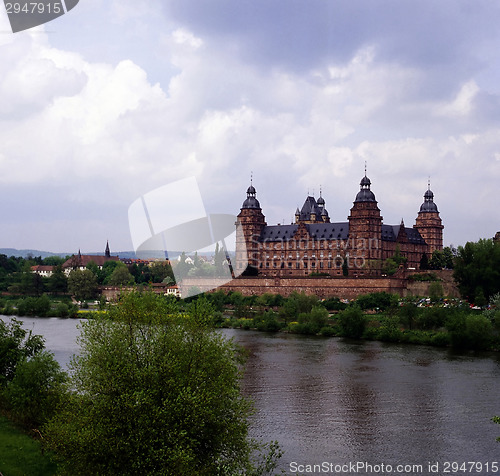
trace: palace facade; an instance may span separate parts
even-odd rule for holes
[[[319,275],[360,277],[381,276],[384,272],[384,262],[395,255],[406,258],[405,267],[416,269],[431,258],[433,251],[443,249],[443,225],[430,187],[425,191],[424,198],[413,227],[406,227],[402,220],[399,225],[384,224],[375,196],[371,188],[371,181],[365,174],[346,221],[331,223],[324,198],[320,195],[317,200],[311,196],[307,197],[301,210],[297,209],[295,213],[295,223],[288,225],[267,225],[252,183],[247,190],[247,197],[238,216],[239,224],[236,237],[236,266],[238,274],[244,269],[243,275],[287,277],[299,277]]]

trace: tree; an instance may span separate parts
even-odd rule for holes
[[[5,390],[4,395],[6,403],[12,417],[25,427],[30,429],[37,428],[53,416],[65,392],[65,384],[67,376],[51,353],[46,351],[41,351],[29,358],[25,358],[18,363],[14,377]]]
[[[134,284],[135,281],[134,278],[125,265],[116,267],[110,276],[108,282],[108,284],[112,286],[129,285]]]
[[[63,293],[67,292],[68,286],[68,279],[63,270],[61,265],[57,265],[54,269],[52,275],[48,279],[48,285],[50,292],[54,294]]]
[[[50,266],[62,266],[66,260],[67,259],[59,256],[50,256],[43,259],[43,265]]]
[[[492,324],[488,318],[483,315],[467,314],[463,313],[456,313],[451,315],[446,323],[446,327],[450,334],[450,339],[451,343],[454,348],[466,349],[483,350],[488,349],[492,342],[493,330]]]
[[[328,319],[328,311],[322,306],[314,306],[309,313],[303,313],[299,314],[298,319],[299,323],[305,325],[307,328],[308,333],[314,334],[318,334],[323,327],[327,325]]]
[[[40,336],[34,335],[22,328],[22,323],[15,319],[11,319],[9,324],[0,319],[0,389],[4,388],[14,377],[18,365],[22,360],[33,356],[44,348],[44,339]]]
[[[44,350],[44,340],[41,336],[35,335],[22,328],[22,323],[14,318],[8,324],[0,319],[0,403],[3,410],[8,410],[8,415],[29,430],[37,427],[53,415],[60,399],[65,393],[64,384],[66,377],[51,353]]]
[[[97,279],[100,285],[102,282],[105,276],[104,274],[99,271],[101,271],[95,262],[95,261],[92,260],[87,263],[86,268],[87,269],[93,272]]]
[[[126,268],[126,265],[118,261],[108,261],[103,264],[102,269],[98,272],[99,278],[99,284],[101,284],[108,285],[109,283],[110,278],[112,274],[116,268],[121,266]]]
[[[446,260],[442,250],[434,250],[429,265],[430,269],[436,270],[443,269],[446,265]]]
[[[119,475],[216,475],[255,474],[251,459],[255,444],[248,436],[250,404],[240,393],[239,351],[234,344],[209,327],[213,311],[206,299],[198,299],[189,306],[187,315],[178,313],[176,302],[150,293],[134,293],[123,294],[116,305],[109,308],[108,314],[99,316],[83,324],[80,339],[81,353],[73,359],[71,384],[75,391],[62,410],[46,427],[45,441],[61,460],[61,469],[72,475],[87,474],[91,467],[94,474]]]
[[[470,241],[464,246],[458,248],[457,256],[454,261],[454,277],[458,285],[461,295],[469,301],[474,303],[478,297],[481,301],[487,302],[491,296],[500,291],[500,243],[496,243],[491,239],[482,239],[475,243]]]
[[[443,248],[443,256],[445,268],[449,269],[453,269],[454,267],[454,259],[456,255],[456,250],[451,246]]]
[[[72,270],[68,278],[68,289],[71,294],[75,296],[76,299],[81,300],[91,299],[96,296],[98,288],[97,279],[93,272],[87,269],[83,270]]]
[[[407,263],[407,258],[401,254],[401,249],[398,243],[395,248],[394,255],[390,258],[386,259],[383,264],[383,270],[384,274],[391,275],[395,274],[399,267]]]
[[[428,257],[426,253],[424,253],[421,258],[420,261],[420,266],[419,266],[421,270],[428,270],[429,268],[429,261]]]
[[[440,282],[436,281],[435,281],[431,283],[430,282],[428,293],[429,291],[429,296],[432,302],[436,302],[441,298],[442,298],[444,293],[443,288]]]
[[[153,283],[161,283],[165,278],[170,277],[173,283],[175,283],[174,275],[170,263],[167,261],[154,262],[150,267],[150,273],[151,279]]]
[[[364,315],[361,309],[357,306],[352,306],[339,313],[339,321],[342,333],[343,336],[353,338],[359,338],[362,336],[366,326],[366,320]]]
[[[398,299],[396,295],[388,293],[384,291],[385,292],[375,292],[362,295],[357,298],[356,303],[362,310],[367,310],[371,309],[379,311],[383,311],[398,305]]]

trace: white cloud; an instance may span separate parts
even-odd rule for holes
[[[472,111],[474,100],[479,92],[480,90],[478,86],[474,80],[470,80],[464,84],[452,102],[437,105],[436,110],[436,115],[451,116],[466,116]]]
[[[186,45],[194,49],[198,49],[203,45],[203,41],[199,38],[195,37],[192,33],[182,28],[178,28],[172,33],[172,37],[175,43],[182,45]]]

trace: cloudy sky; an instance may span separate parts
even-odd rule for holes
[[[429,179],[443,220],[445,246],[492,236],[500,229],[499,193],[500,155],[500,3],[489,0],[250,0],[82,0],[71,12],[43,26],[13,35],[3,5],[0,9],[0,247],[29,248],[59,252],[100,252],[108,239],[113,252],[132,249],[127,210],[135,199],[164,184],[195,175],[208,212],[238,214],[253,171],[253,183],[268,223],[290,223],[309,192],[318,198],[320,186],[332,221],[346,221],[366,164],[385,223],[413,225]],[[167,206],[178,211],[190,206],[190,194],[180,195]]]

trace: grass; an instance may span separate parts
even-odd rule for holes
[[[0,415],[0,473],[4,476],[52,476],[56,474],[57,470],[56,464],[52,462],[48,456],[42,455],[40,444],[17,428],[8,420],[4,417]]]

